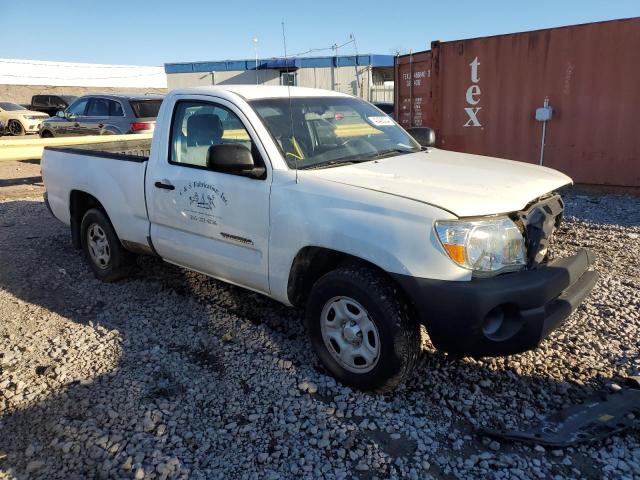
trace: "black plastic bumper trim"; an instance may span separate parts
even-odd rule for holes
[[[575,308],[582,303],[597,282],[598,273],[588,270],[595,258],[591,251],[584,249],[573,256],[554,260],[537,269],[506,274],[490,278],[475,278],[469,281],[448,281],[424,279],[398,274],[392,274],[408,295],[416,309],[420,322],[425,325],[435,347],[453,354],[469,356],[497,356],[518,353],[535,348],[554,329],[563,323]],[[486,328],[487,316],[496,311],[503,312],[501,329],[494,333]]]

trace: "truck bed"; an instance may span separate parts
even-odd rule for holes
[[[79,154],[87,156],[94,156],[119,160],[124,160],[142,162],[147,161],[150,155],[151,139],[147,139],[120,141],[80,145],[76,145],[72,147],[45,147],[44,151],[56,151],[71,154]]]
[[[45,147],[42,158],[42,174],[47,190],[47,198],[53,214],[65,223],[70,224],[70,203],[73,192],[81,192],[95,197],[109,214],[112,225],[121,240],[146,245],[149,228],[145,196],[145,173],[150,151],[151,139],[108,142],[66,147]]]

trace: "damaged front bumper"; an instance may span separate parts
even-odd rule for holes
[[[465,356],[499,356],[523,352],[537,347],[551,332],[565,321],[571,313],[588,295],[597,281],[599,274],[588,269],[595,259],[591,251],[584,249],[571,257],[556,259],[536,269],[506,274],[490,278],[475,278],[469,281],[444,281],[418,278],[395,274],[395,278],[408,294],[417,311],[420,321],[425,325],[435,347],[449,353]]]

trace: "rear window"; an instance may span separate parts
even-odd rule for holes
[[[130,103],[136,117],[138,118],[157,117],[158,113],[162,100],[131,100]]]

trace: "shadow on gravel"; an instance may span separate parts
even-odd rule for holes
[[[24,177],[9,179],[0,179],[0,188],[4,187],[8,187],[18,185],[42,183],[42,176],[35,176],[33,177]]]
[[[265,297],[194,274],[152,258],[142,258],[134,278],[115,284],[103,284],[92,277],[79,252],[72,248],[67,228],[49,216],[42,202],[0,202],[0,217],[7,226],[0,229],[0,287],[25,302],[45,308],[52,314],[37,313],[38,330],[52,346],[48,353],[62,351],[62,356],[42,354],[32,366],[34,377],[45,378],[53,395],[16,410],[12,399],[0,396],[0,449],[7,454],[0,467],[20,477],[132,476],[137,467],[167,469],[169,476],[197,472],[220,472],[216,459],[241,455],[232,449],[235,427],[248,424],[251,411],[265,412],[265,422],[257,427],[264,435],[277,435],[271,430],[279,406],[273,392],[264,389],[271,379],[252,374],[251,355],[278,357],[277,370],[270,363],[268,372],[281,371],[280,362],[324,373],[307,347],[300,314]],[[579,401],[592,392],[592,388],[528,375],[509,365],[509,360],[451,362],[444,355],[428,350],[407,387],[385,397],[391,415],[404,415],[406,410],[442,426],[434,429],[443,439],[455,427],[470,434],[487,421],[474,418],[478,402],[494,411],[493,419],[512,418],[524,402],[543,415],[551,404],[558,408]],[[98,343],[110,346],[104,357],[117,358],[115,364],[97,355],[87,355],[96,364],[86,365],[80,345],[67,343],[63,319],[57,323],[58,332],[47,331],[49,320],[55,314],[99,333]],[[412,442],[399,445],[365,429],[358,437],[360,442],[373,442],[391,455],[409,455]],[[310,410],[335,400],[320,393],[307,399]],[[234,336],[255,334],[261,342],[234,344]],[[273,453],[274,445],[288,440],[274,436],[269,445],[259,447]],[[252,398],[257,404],[245,401],[249,392],[266,392]],[[326,413],[325,422],[345,422]],[[256,466],[255,459],[243,458],[241,463]],[[478,439],[477,451],[487,451]],[[237,358],[249,353],[245,364]],[[374,472],[384,477],[388,471]],[[2,371],[0,379],[11,373]]]

